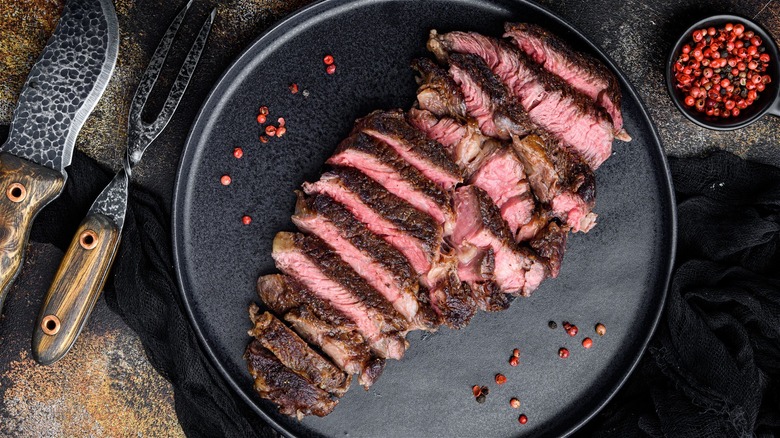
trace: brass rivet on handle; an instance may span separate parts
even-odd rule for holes
[[[92,230],[87,229],[82,232],[80,236],[79,241],[81,247],[87,250],[90,250],[96,247],[98,242],[98,237],[96,233]]]
[[[47,335],[54,335],[58,333],[61,326],[59,318],[54,315],[48,315],[43,318],[41,325],[41,330]]]
[[[26,187],[20,183],[16,182],[9,185],[7,189],[6,194],[9,200],[16,203],[20,202],[25,199],[26,195]]]

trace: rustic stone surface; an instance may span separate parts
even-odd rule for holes
[[[18,287],[11,295],[0,328],[0,434],[41,436],[82,435],[126,436],[131,429],[141,435],[160,436],[179,434],[168,386],[145,362],[139,341],[117,317],[106,309],[102,299],[74,350],[62,363],[49,368],[37,367],[28,355],[31,326],[42,291],[35,295]],[[681,31],[700,18],[720,12],[740,14],[760,22],[774,35],[780,35],[780,6],[772,0],[663,0],[650,2],[638,0],[541,0],[541,3],[576,26],[605,50],[629,77],[648,107],[669,155],[686,156],[721,147],[744,157],[780,166],[780,121],[770,115],[747,129],[721,133],[700,128],[688,121],[675,109],[665,89],[663,71],[667,53]],[[268,26],[312,0],[200,0],[193,6],[146,113],[154,116],[193,36],[211,7],[220,6],[210,39],[189,89],[169,127],[148,150],[133,177],[170,199],[179,155],[191,123],[204,98],[230,61]],[[118,169],[124,152],[128,110],[132,95],[157,41],[183,1],[143,0],[115,0],[120,26],[121,44],[116,72],[104,96],[82,130],[76,147],[113,169]],[[8,124],[17,94],[28,71],[55,25],[64,0],[0,0],[0,124]],[[49,263],[53,271],[57,259],[33,254],[26,263]],[[8,316],[13,307],[23,314]],[[22,324],[23,330],[8,327]]]

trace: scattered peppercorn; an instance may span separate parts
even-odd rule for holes
[[[479,403],[484,403],[486,399],[485,395],[483,394],[476,397],[476,401]]]
[[[513,367],[514,367],[518,366],[519,362],[519,358],[516,356],[512,356],[509,361],[509,364]]]
[[[261,124],[265,123],[267,119],[265,114],[259,114],[257,117],[257,121],[260,125]]]
[[[564,359],[569,357],[569,350],[565,348],[561,347],[563,348],[560,348],[558,353],[560,358],[564,358]]]
[[[324,64],[327,65],[332,65],[334,62],[334,57],[331,55],[326,55],[323,59]]]
[[[279,126],[285,126],[286,121],[285,121],[284,117],[279,117],[277,120]]]
[[[221,184],[225,186],[230,185],[232,181],[231,177],[228,175],[223,175],[220,179]]]
[[[327,74],[331,75],[335,73],[336,69],[336,65],[334,64],[330,64],[332,65],[328,65],[326,69]]]
[[[233,156],[238,159],[242,158],[243,156],[243,152],[242,148],[238,147],[235,147],[233,151]]]
[[[520,401],[516,398],[512,398],[510,401],[510,406],[515,409],[518,409],[520,406]]]
[[[591,338],[587,337],[585,338],[584,338],[582,342],[582,346],[586,349],[590,349],[592,346],[593,342]]]
[[[482,394],[486,395],[485,396],[489,395],[489,388],[486,386],[482,386],[481,389]]]
[[[269,139],[268,138],[267,136],[263,135],[261,136],[259,137],[261,138],[259,138],[262,143],[267,143]]]
[[[480,396],[482,393],[480,386],[476,385],[475,384],[472,388],[473,395],[476,397]]]
[[[526,415],[525,414],[521,414],[518,419],[519,423],[522,424],[526,424],[528,420]]]
[[[578,329],[576,325],[572,325],[567,329],[567,333],[572,337],[576,336],[578,332]]]
[[[278,137],[282,137],[286,132],[286,127],[282,126],[280,126],[276,131],[276,136]]]
[[[759,95],[772,80],[766,73],[771,57],[766,51],[761,38],[741,24],[728,23],[719,31],[713,27],[693,31],[692,36],[693,41],[684,45],[673,67],[676,88],[682,92],[684,105],[709,116],[726,118],[736,116],[758,99]]]
[[[259,109],[259,114],[262,115],[267,115],[269,114],[269,110],[267,106],[261,106]]]
[[[557,327],[557,323],[554,321],[549,321],[548,323],[548,327],[551,329],[556,329]]]
[[[495,375],[495,380],[498,385],[503,385],[505,382],[506,384],[507,379],[503,374],[499,373]]]
[[[571,327],[571,324],[567,321],[563,321],[562,324],[563,329],[566,331]]]
[[[595,331],[599,336],[603,336],[606,332],[606,328],[604,324],[600,323],[597,323],[595,327]]]
[[[265,129],[265,132],[268,136],[273,137],[276,133],[276,127],[272,125],[268,125]]]
[[[292,94],[297,94],[299,90],[299,88],[297,84],[296,83],[292,83],[291,85],[290,83],[289,90],[290,90]]]
[[[520,355],[520,350],[516,348],[514,349],[513,350],[512,356],[513,355],[515,357],[519,357]]]
[[[250,216],[246,215],[245,214],[242,218],[242,223],[245,225],[250,225],[252,221],[252,219]]]

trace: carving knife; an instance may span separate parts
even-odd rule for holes
[[[31,225],[38,212],[61,193],[67,178],[65,168],[70,164],[77,135],[105,89],[114,69],[119,44],[117,18],[111,0],[68,0],[55,30],[27,78],[14,111],[7,140],[0,148],[0,310],[10,287],[19,272]]]

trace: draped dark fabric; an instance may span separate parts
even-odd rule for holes
[[[780,169],[745,161],[721,151],[704,158],[670,159],[677,195],[679,219],[677,263],[661,323],[637,370],[606,408],[576,435],[580,436],[624,437],[639,436],[706,437],[772,436],[780,427],[780,212]],[[273,436],[272,430],[255,416],[223,381],[204,355],[180,302],[172,261],[169,209],[155,193],[133,185],[123,240],[105,296],[109,306],[139,335],[151,364],[172,383],[175,393],[176,413],[188,436]],[[53,243],[64,249],[92,200],[111,176],[93,161],[76,153],[64,195],[38,216],[31,239]]]

